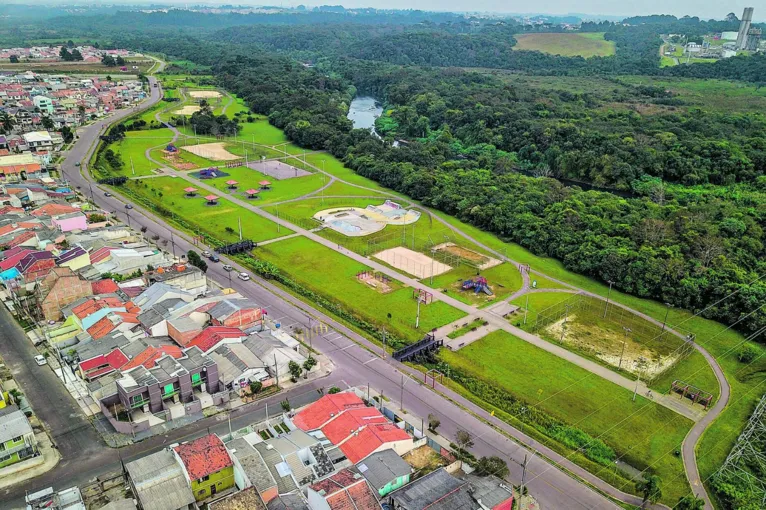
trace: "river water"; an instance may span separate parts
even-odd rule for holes
[[[361,129],[369,129],[374,133],[374,127],[375,119],[379,117],[383,111],[374,98],[366,96],[356,97],[352,100],[347,117],[353,122],[354,128]]]

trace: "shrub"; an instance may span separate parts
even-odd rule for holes
[[[737,356],[738,360],[743,363],[749,363],[753,361],[760,353],[758,348],[751,344],[746,344],[738,351]]]

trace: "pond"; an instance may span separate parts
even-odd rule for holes
[[[375,120],[382,114],[383,110],[374,98],[365,96],[355,97],[351,102],[347,118],[352,120],[354,128],[361,129],[371,129],[374,133],[374,128]]]

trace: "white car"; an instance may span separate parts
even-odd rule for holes
[[[248,273],[242,272],[238,274],[238,278],[241,280],[246,281],[250,280],[250,277]]]
[[[202,256],[206,258],[210,257],[211,253],[212,252],[207,251],[203,251],[202,254]]]
[[[233,270],[233,267],[229,265],[223,265],[222,267],[225,271],[229,272]]]
[[[45,357],[41,355],[36,355],[34,358],[36,363],[40,366],[42,366],[47,364],[47,361]]]

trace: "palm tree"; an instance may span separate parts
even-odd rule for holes
[[[679,501],[676,506],[673,506],[674,510],[703,510],[705,505],[705,501],[701,498],[697,497],[696,495],[690,494],[679,499]]]
[[[0,124],[2,124],[3,132],[7,134],[10,134],[15,124],[15,119],[7,112],[3,112],[0,116]]]
[[[641,508],[644,508],[648,502],[653,503],[657,502],[662,497],[661,482],[660,476],[652,475],[645,475],[643,480],[636,482],[635,487],[637,492],[643,496]]]

